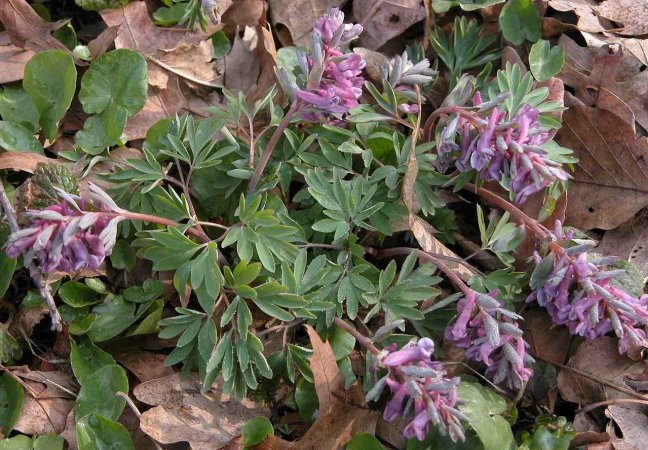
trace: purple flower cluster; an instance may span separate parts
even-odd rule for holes
[[[358,100],[362,94],[362,87],[364,83],[362,72],[367,63],[358,54],[342,52],[341,47],[357,37],[362,31],[362,25],[344,24],[344,14],[337,8],[333,8],[329,13],[319,18],[314,25],[311,40],[311,55],[307,57],[302,52],[297,55],[302,72],[307,76],[307,83],[304,89],[295,89],[294,94],[303,103],[302,114],[306,120],[319,120],[324,118],[326,114],[343,114],[358,105]]]
[[[521,317],[515,313],[502,307],[502,303],[495,298],[496,291],[487,295],[472,291],[458,302],[457,309],[459,313],[456,321],[446,329],[446,338],[452,342],[458,347],[465,349],[466,357],[475,361],[480,361],[487,367],[486,375],[496,383],[505,383],[510,389],[520,389],[530,378],[533,372],[529,367],[535,361],[527,352],[528,345],[522,336],[523,332],[517,324]]]
[[[486,181],[498,181],[506,184],[515,196],[515,203],[522,204],[531,195],[544,189],[557,180],[567,180],[570,176],[562,169],[561,164],[550,159],[546,150],[540,146],[550,140],[549,134],[539,122],[539,111],[533,106],[524,104],[513,118],[507,118],[507,113],[491,106],[493,102],[483,103],[479,92],[477,92],[472,103],[483,113],[490,111],[490,115],[482,117],[465,109],[466,114],[459,113],[442,131],[438,146],[439,164],[442,170],[446,169],[453,160],[457,169],[463,173],[474,168],[479,174],[480,178]]]
[[[456,406],[458,401],[457,388],[460,381],[460,377],[448,378],[441,362],[433,360],[434,344],[430,338],[423,338],[416,342],[412,342],[398,350],[394,347],[384,352],[379,358],[380,365],[388,370],[388,374],[378,382],[376,386],[368,395],[368,400],[374,400],[387,384],[393,395],[384,412],[384,419],[390,422],[408,414],[413,409],[413,418],[404,430],[405,437],[421,440],[426,438],[430,424],[436,426],[443,435],[447,434],[455,442],[465,440],[465,434],[461,422],[468,419]]]
[[[25,215],[29,222],[28,227],[20,230],[10,236],[5,249],[7,255],[13,258],[23,255],[26,267],[35,258],[41,271],[47,273],[54,271],[73,272],[85,269],[96,269],[101,265],[106,256],[110,255],[115,241],[117,222],[122,219],[118,217],[110,218],[111,205],[99,201],[91,202],[81,199],[76,199],[64,193],[64,198],[61,202],[39,211],[28,211]],[[94,198],[101,198],[100,194]]]
[[[591,241],[580,241],[575,239],[573,230],[564,231],[561,222],[557,221],[553,236],[554,242],[549,247],[549,254],[544,259],[536,252],[534,256],[537,266],[532,277],[531,286],[533,290],[529,296],[527,301],[537,301],[539,305],[546,308],[554,323],[568,326],[572,334],[582,336],[587,339],[594,339],[614,331],[619,338],[618,349],[621,354],[636,355],[642,349],[648,347],[644,326],[648,325],[648,294],[636,298],[613,284],[614,280],[626,271],[609,269],[609,266],[615,259],[589,256],[588,252],[595,244]],[[576,245],[562,247],[562,243],[575,243]]]

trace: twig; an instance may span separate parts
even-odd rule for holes
[[[595,403],[579,409],[575,411],[575,414],[584,413],[588,412],[599,407],[617,404],[624,404],[624,403],[648,405],[648,400],[632,399],[611,399]]]
[[[132,400],[126,393],[120,391],[115,394],[125,400],[127,404],[139,420],[141,418],[142,414]],[[154,445],[157,450],[163,450],[159,443],[149,436]]]
[[[336,317],[333,322],[339,327],[346,331],[353,336],[354,336],[359,343],[373,354],[376,355],[381,352],[373,343],[371,339],[358,331],[352,326],[347,323],[341,319]]]
[[[548,363],[588,379],[629,395],[648,402],[648,397],[627,388],[615,384],[609,381],[579,369],[566,365],[548,360],[537,355],[530,355],[538,360]]]
[[[286,114],[273,133],[263,153],[262,154],[251,178],[248,187],[247,192],[250,193],[254,191],[279,140],[292,119],[297,113],[299,106],[299,101],[295,100]]]
[[[39,268],[31,261],[27,267],[29,270],[31,278],[38,289],[41,296],[45,301],[48,307],[51,320],[51,326],[53,330],[62,331],[62,320],[52,296],[50,287]],[[10,229],[12,233],[19,231],[19,228],[15,212],[4,188],[2,181],[0,179],[0,204],[5,213]]]

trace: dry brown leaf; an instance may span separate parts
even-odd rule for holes
[[[602,337],[594,340],[584,341],[578,348],[575,354],[569,359],[568,366],[575,368],[618,386],[628,388],[624,380],[626,376],[644,372],[645,362],[635,362],[618,353],[617,339],[612,337]],[[629,395],[576,374],[562,368],[558,374],[557,384],[561,397],[568,401],[583,405],[588,405],[600,401],[611,399],[625,398]]]
[[[548,5],[556,10],[564,12],[569,11],[573,11],[576,15],[578,17],[577,28],[582,31],[597,33],[605,31],[607,29],[612,28],[612,24],[608,20],[600,18],[596,13],[594,8],[598,3],[594,0],[548,0]]]
[[[629,38],[616,36],[609,33],[604,33],[594,34],[581,31],[582,34],[588,46],[599,47],[609,44],[617,44],[621,46],[637,58],[643,65],[648,65],[648,39]]]
[[[26,434],[46,434],[51,432],[60,433],[65,429],[67,416],[74,405],[74,397],[60,388],[59,385],[72,392],[77,389],[73,381],[72,375],[62,372],[48,372],[32,371],[25,367],[12,372],[17,376],[22,379],[26,386],[23,408],[14,429]]]
[[[142,110],[129,119],[125,128],[124,133],[129,140],[143,138],[150,127],[160,120],[165,118],[172,117],[183,110],[187,109],[187,100],[181,91],[179,78],[174,74],[167,72],[160,68],[152,62],[149,66],[149,74],[153,73],[155,78],[159,80],[160,75],[166,77],[166,88],[161,88],[154,86],[149,86],[148,97]]]
[[[199,84],[211,87],[223,87],[223,82],[224,64],[222,59],[216,60],[212,62],[213,54],[213,46],[211,40],[207,40],[197,44],[182,44],[172,50],[160,50],[155,56],[151,56],[150,59],[165,69],[182,77]]]
[[[31,173],[35,171],[37,164],[42,163],[60,163],[60,161],[40,155],[32,153],[26,153],[15,151],[7,151],[0,154],[0,169],[12,169],[18,171],[25,171]]]
[[[2,0],[2,5],[0,8],[0,20],[8,34],[11,41],[15,46],[41,51],[51,49],[58,49],[66,52],[73,56],[71,52],[64,45],[51,35],[51,32],[56,30],[65,25],[66,21],[51,23],[45,21],[33,10],[26,0]]]
[[[269,0],[269,3],[272,23],[277,31],[278,39],[284,46],[291,45],[306,45],[309,43],[312,27],[317,18],[328,12],[330,8],[343,4],[346,0]]]
[[[571,339],[571,335],[566,327],[557,326],[553,324],[551,318],[544,309],[536,308],[525,313],[525,318],[523,325],[525,332],[525,336],[533,354],[538,356],[552,363],[563,364],[567,356]]]
[[[425,6],[418,0],[355,0],[353,5],[354,17],[357,22],[363,26],[364,30],[360,37],[360,41],[363,46],[373,50],[377,49],[391,39],[401,34],[413,25],[424,20],[426,16]]]
[[[564,113],[563,126],[556,137],[562,146],[573,149],[579,161],[571,183],[569,193],[570,200],[566,221],[571,225],[584,229],[598,228],[607,230],[615,228],[627,221],[648,204],[648,140],[644,137],[636,137],[629,126],[617,116],[605,110],[588,107],[570,94],[566,94],[565,104],[568,108]]]
[[[344,377],[338,366],[334,353],[329,343],[324,343],[316,332],[311,326],[307,325],[306,327],[313,349],[313,355],[311,356],[310,363],[313,373],[315,387],[319,401],[319,409],[321,415],[327,414],[332,406],[337,402],[333,394],[344,389]]]
[[[384,54],[362,47],[354,47],[353,52],[361,56],[366,62],[365,72],[370,81],[376,84],[379,84],[381,80],[381,67],[389,62],[389,59]]]
[[[164,365],[166,355],[143,351],[137,351],[134,352],[115,355],[115,359],[136,376],[140,382],[146,382],[173,375],[174,371],[171,367]]]
[[[92,58],[94,59],[103,54],[107,51],[109,47],[113,44],[119,33],[120,26],[110,26],[105,29],[95,38],[88,43],[88,48],[90,51]]]
[[[611,431],[617,434],[619,429],[620,435],[613,437],[612,442],[615,449],[638,450],[643,450],[648,440],[648,417],[644,410],[640,410],[617,405],[610,405],[605,412],[606,416],[615,422],[616,427],[609,427]]]
[[[364,406],[365,398],[361,385],[356,383],[348,390],[344,391],[344,377],[338,367],[332,348],[328,342],[323,342],[315,330],[311,326],[306,326],[313,348],[310,364],[312,370],[319,403],[319,414],[317,419],[305,435],[298,442],[289,442],[277,437],[272,436],[256,449],[259,450],[338,450],[356,434],[363,432],[374,434],[378,417],[378,413],[371,410]]]
[[[639,214],[626,223],[613,230],[607,231],[598,246],[596,251],[602,254],[614,255],[632,262],[645,277],[648,277],[648,208],[644,208]]]
[[[238,400],[225,394],[215,385],[206,395],[200,392],[200,382],[196,374],[191,374],[185,381],[179,373],[153,380],[138,385],[133,392],[138,400],[154,407],[143,413],[140,422],[141,429],[155,440],[163,444],[182,442],[189,442],[192,450],[215,450],[227,444],[240,434],[240,429],[248,420],[261,415],[269,416],[269,411],[248,399]]]
[[[101,16],[108,26],[120,26],[120,32],[115,41],[116,48],[129,48],[138,50],[147,55],[153,55],[158,50],[171,50],[181,45],[198,44],[216,30],[208,30],[207,32],[155,27],[147,12],[146,2],[137,0],[121,8],[105,10],[101,11]]]
[[[566,36],[562,36],[559,42],[565,53],[565,65],[559,76],[565,84],[572,87],[576,92],[576,96],[584,103],[589,106],[595,106],[609,111],[624,119],[634,130],[635,126],[635,121],[643,127],[648,129],[648,72],[643,71],[641,62],[631,55],[624,55],[623,51],[615,46],[609,46],[598,48],[587,48],[578,46],[575,42]]]
[[[259,36],[255,28],[251,27],[246,27],[242,38],[237,31],[230,53],[224,58],[225,66],[225,87],[233,93],[243,92],[247,94],[257,82],[261,70],[260,61],[255,55],[255,50],[259,42]]]
[[[610,20],[623,25],[623,27],[614,31],[620,34],[635,36],[648,34],[648,2],[639,0],[606,0],[598,6],[594,8],[598,14]]]
[[[11,43],[8,33],[5,31],[0,33],[0,66],[3,70],[0,70],[0,84],[21,80],[23,76],[25,64],[28,62],[35,53],[33,51],[20,48]]]
[[[232,3],[222,15],[222,22],[226,24],[231,24],[237,26],[256,26],[264,19],[265,13],[265,5],[263,0],[237,0]]]

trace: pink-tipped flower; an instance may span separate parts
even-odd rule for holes
[[[282,85],[287,84],[284,88],[297,98],[302,104],[301,112],[305,119],[314,121],[326,119],[329,114],[344,114],[358,105],[358,100],[362,94],[362,88],[365,80],[362,76],[362,71],[365,67],[366,63],[363,58],[356,54],[342,51],[341,47],[358,36],[362,30],[361,25],[344,24],[344,14],[337,8],[333,8],[331,12],[319,18],[313,28],[311,39],[311,54],[308,58],[302,54],[298,55],[299,65],[307,80],[306,85],[300,88],[295,86],[288,86],[289,82],[280,74],[279,79]]]
[[[9,257],[16,258],[22,255],[26,267],[35,259],[41,271],[47,273],[54,271],[75,272],[84,269],[96,269],[102,264],[106,256],[110,255],[116,239],[117,224],[122,218],[107,213],[121,211],[108,195],[94,185],[90,185],[90,201],[62,192],[58,192],[62,199],[59,203],[38,211],[28,211],[25,215],[30,222],[27,228],[22,229],[11,235],[4,249]]]
[[[522,105],[514,117],[507,119],[507,113],[494,106],[502,99],[496,99],[488,104],[482,102],[481,95],[477,92],[473,101],[474,106],[480,107],[477,118],[470,119],[464,115],[456,116],[443,130],[438,144],[439,168],[445,171],[453,161],[457,169],[462,172],[476,169],[480,178],[486,181],[505,182],[515,197],[515,202],[522,205],[529,196],[544,189],[558,180],[566,181],[570,176],[562,169],[561,164],[550,159],[546,150],[540,147],[550,140],[548,131],[541,126],[539,119],[539,110],[528,104]]]
[[[496,383],[505,383],[510,389],[519,389],[530,379],[532,372],[529,366],[535,361],[526,351],[528,345],[522,337],[523,332],[516,322],[521,319],[519,315],[502,307],[502,303],[495,298],[497,293],[493,292],[487,295],[472,291],[458,302],[457,309],[459,313],[455,322],[447,327],[445,335],[448,340],[454,343],[457,347],[465,349],[465,354],[469,359],[483,363],[486,367],[486,375]]]
[[[619,353],[637,355],[641,349],[648,347],[645,330],[648,320],[648,295],[632,296],[615,284],[615,279],[626,272],[609,266],[615,259],[590,256],[587,252],[594,247],[594,242],[575,239],[573,230],[564,231],[561,224],[558,220],[552,237],[558,246],[549,246],[548,254],[543,258],[536,252],[534,256],[537,266],[532,277],[531,292],[527,301],[537,301],[539,305],[546,308],[554,323],[568,326],[572,334],[581,336],[587,339],[594,339],[605,335],[613,331],[619,339]]]
[[[386,385],[393,395],[384,412],[384,419],[390,422],[406,415],[411,416],[411,420],[404,430],[405,437],[423,441],[427,436],[430,424],[437,427],[442,435],[448,434],[454,442],[465,440],[465,434],[461,421],[468,418],[456,408],[458,401],[457,388],[460,381],[459,377],[447,378],[442,364],[433,359],[434,343],[430,338],[423,338],[416,342],[412,342],[397,351],[395,346],[379,355],[379,362],[388,372],[367,395],[369,401],[377,399]],[[407,413],[410,409],[409,405],[413,406],[412,414]]]

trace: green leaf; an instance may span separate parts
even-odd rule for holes
[[[75,3],[80,7],[86,10],[97,11],[101,10],[106,9],[118,8],[124,6],[128,3],[128,0],[75,0]]]
[[[76,431],[79,450],[135,450],[135,447],[128,431],[123,425],[119,423],[96,414],[90,414],[80,419],[76,425]]]
[[[0,378],[0,429],[6,436],[11,430],[19,417],[23,404],[24,394],[22,386],[12,377],[8,373],[4,372]]]
[[[565,59],[564,51],[559,45],[552,48],[550,42],[545,40],[539,40],[534,43],[529,54],[529,63],[531,72],[536,79],[541,82],[548,80],[560,72],[563,66]]]
[[[94,372],[93,374],[86,378],[85,383],[81,388],[75,403],[75,416],[78,421],[89,414],[95,413],[110,419],[117,420],[126,404],[126,400],[116,395],[117,392],[121,392],[128,393],[129,386],[127,376],[125,370],[117,365],[107,365]]]
[[[211,36],[212,43],[213,47],[213,59],[219,59],[224,58],[231,50],[232,46],[229,39],[224,31],[220,30]]]
[[[33,446],[33,450],[63,450],[64,441],[63,437],[53,434],[49,434],[36,437]]]
[[[135,251],[129,242],[122,239],[116,241],[110,257],[111,259],[112,266],[117,269],[121,269],[129,271],[135,267],[136,259],[136,255]]]
[[[6,292],[9,286],[13,276],[17,262],[17,260],[8,257],[5,252],[0,252],[0,298],[2,298]],[[0,246],[4,246],[5,243],[9,235],[9,228],[5,226],[0,228]],[[1,179],[0,183],[2,183]]]
[[[336,360],[339,361],[351,354],[355,346],[356,340],[352,335],[336,325],[328,335],[327,339],[333,350]]]
[[[459,387],[458,395],[461,402],[458,408],[469,418],[470,424],[483,444],[484,450],[503,450],[508,449],[515,443],[509,422],[502,416],[507,410],[506,401],[491,390],[477,383],[471,382],[462,382]]]
[[[255,446],[265,441],[268,436],[274,435],[274,432],[272,424],[266,417],[260,416],[248,421],[242,428],[242,438],[244,446]]]
[[[359,433],[352,438],[345,446],[346,450],[383,450],[384,448],[378,439],[374,436],[368,433]]]
[[[32,450],[32,443],[31,438],[23,435],[18,435],[18,436],[0,441],[0,450]]]
[[[148,81],[146,60],[136,51],[124,49],[118,49],[103,55],[96,59],[82,78],[79,99],[83,106],[84,112],[95,115],[89,118],[86,122],[83,129],[76,134],[76,142],[85,150],[93,154],[98,154],[107,147],[114,145],[118,142],[127,120],[142,108],[147,98]]]
[[[74,374],[81,385],[84,385],[88,378],[99,369],[106,366],[117,364],[112,356],[98,347],[86,336],[81,336],[76,340],[71,340],[71,349],[70,360]]]
[[[516,45],[520,45],[526,40],[532,42],[536,42],[541,36],[541,30],[542,26],[541,19],[534,6],[531,0],[509,0],[502,9],[499,18],[500,26],[505,39],[510,42]]]
[[[36,132],[39,127],[38,123],[40,115],[30,95],[25,89],[20,86],[7,86],[0,94],[0,115],[4,120],[20,124],[32,132]]]
[[[73,307],[77,308],[94,304],[100,301],[100,297],[94,290],[82,283],[75,281],[68,281],[59,288],[58,293],[62,300],[67,304]]]
[[[0,148],[12,151],[17,151],[31,153],[43,154],[43,148],[41,143],[34,137],[33,133],[23,126],[19,124],[5,121],[0,121]]]
[[[72,101],[76,88],[76,80],[77,74],[73,58],[67,53],[60,50],[48,50],[37,54],[26,64],[24,73],[23,84],[24,89],[31,95],[34,104],[39,114],[39,123],[46,137],[51,141],[55,140],[57,134],[59,121],[63,118]]]
[[[130,302],[125,302],[122,296],[110,294],[103,303],[94,307],[92,312],[98,316],[88,333],[89,337],[95,342],[101,342],[113,338],[125,330],[136,321],[135,313],[136,305]]]
[[[432,6],[435,12],[440,13],[444,13],[448,11],[453,7],[458,6],[465,11],[472,11],[484,8],[488,6],[505,2],[507,0],[432,0]]]

